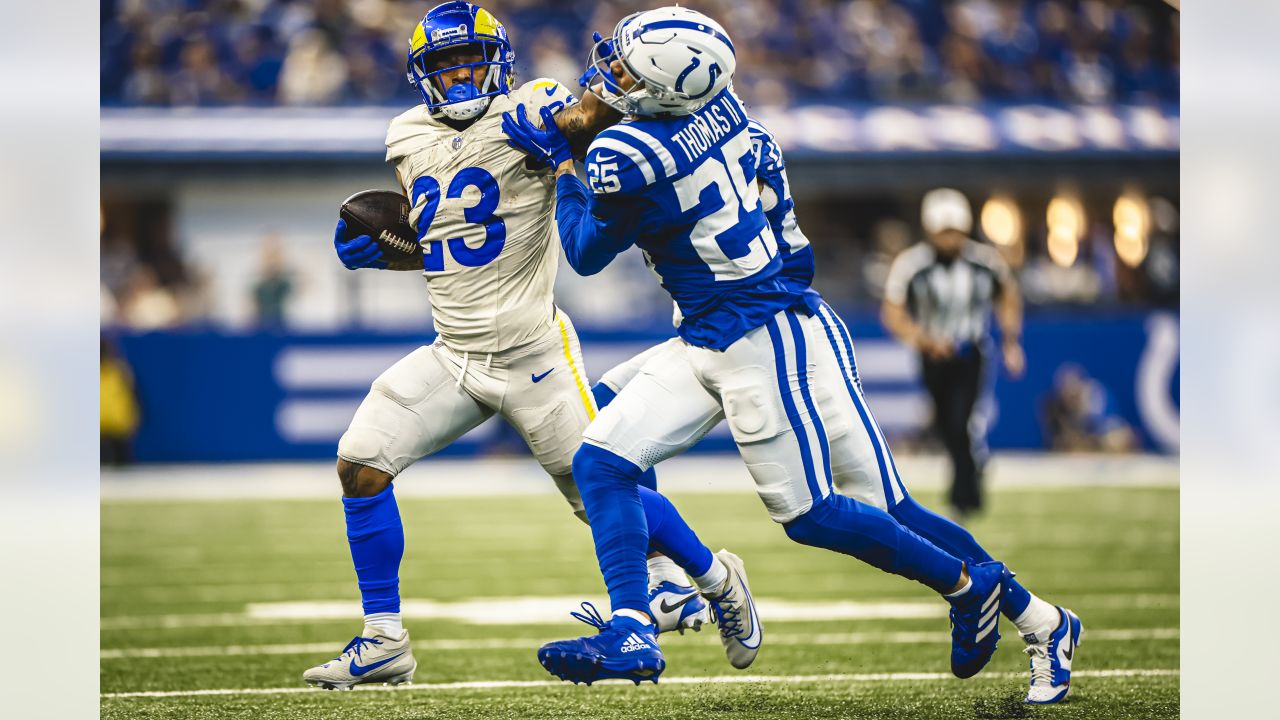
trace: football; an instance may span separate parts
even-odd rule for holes
[[[417,240],[417,233],[409,223],[411,205],[405,196],[395,191],[372,189],[359,192],[346,199],[340,209],[340,216],[348,226],[347,237],[355,237],[362,234],[371,236],[379,246],[388,265],[394,267],[413,263],[421,268],[423,251]]]

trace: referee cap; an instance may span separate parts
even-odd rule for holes
[[[947,188],[940,188],[931,191],[925,195],[922,204],[922,225],[927,233],[934,234],[948,230],[955,230],[968,235],[972,229],[972,213],[968,199],[958,190]]]

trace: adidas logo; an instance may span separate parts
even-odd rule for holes
[[[620,647],[621,653],[627,653],[640,650],[650,649],[651,645],[647,643],[639,636],[633,632],[627,638]]]

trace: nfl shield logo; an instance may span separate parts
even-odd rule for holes
[[[457,151],[461,147],[462,141],[462,136],[455,136],[452,140],[451,144],[453,151]]]

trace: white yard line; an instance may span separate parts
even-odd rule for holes
[[[863,674],[795,675],[738,675],[661,678],[662,685],[773,683],[788,684],[822,682],[857,682],[946,681],[956,679],[949,673],[868,673]],[[366,692],[377,691],[410,692],[479,689],[562,687],[566,683],[554,680],[524,681],[480,681],[390,686],[378,685],[357,686],[357,690]],[[104,693],[99,696],[103,699],[136,698],[163,698],[236,695],[266,695],[321,692],[309,687],[209,689],[201,690]],[[1153,669],[1112,669],[1074,672],[1073,677],[1080,678],[1153,677],[1177,677],[1180,673],[1179,669],[1157,668]],[[985,673],[981,677],[987,679],[1025,679],[1025,673]],[[627,684],[629,681],[600,681],[607,684]]]
[[[335,652],[337,643],[307,643],[303,644],[281,644],[109,649],[100,651],[100,658],[104,660],[147,658],[161,658],[322,654]],[[913,631],[909,632],[868,632],[821,634],[783,633],[766,635],[766,642],[771,645],[846,645],[879,644],[944,644],[950,642],[946,632]],[[527,650],[557,638],[525,639],[430,639],[413,641],[416,649],[428,651]],[[1088,641],[1174,640],[1180,637],[1179,628],[1089,629]]]
[[[227,627],[253,624],[324,622],[359,618],[363,614],[357,601],[309,601],[299,602],[249,603],[243,613],[118,616],[101,618],[101,630],[166,629],[201,627]],[[584,598],[576,596],[552,597],[481,598],[450,601],[407,599],[401,603],[401,613],[412,620],[444,620],[476,625],[564,624],[569,621],[568,612],[577,608]],[[941,602],[887,599],[880,601],[796,601],[757,597],[760,614],[772,621],[821,621],[931,619],[945,616],[948,606]],[[1180,604],[1177,594],[1138,594],[1079,596],[1077,609],[1094,608],[1118,609],[1173,608]],[[600,607],[609,606],[604,598],[586,598]]]

